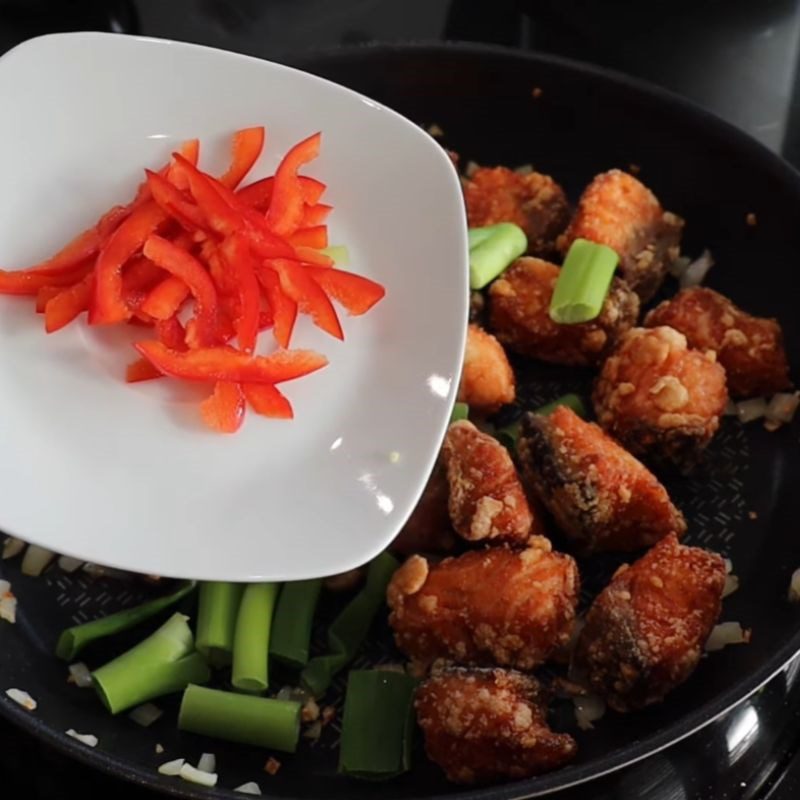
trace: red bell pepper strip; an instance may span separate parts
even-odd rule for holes
[[[89,325],[109,324],[126,320],[130,318],[132,311],[125,301],[123,294],[122,270],[125,263],[135,252],[141,248],[149,235],[154,233],[168,218],[153,200],[149,200],[140,206],[117,228],[99,254],[95,269],[94,295],[89,310]]]
[[[365,313],[384,297],[385,293],[384,287],[374,281],[356,274],[333,268],[308,266],[306,271],[320,286],[327,294],[345,307],[349,314],[357,316]]]
[[[123,292],[148,291],[166,277],[166,273],[149,259],[143,256],[137,256],[130,260],[124,268],[123,277]]]
[[[152,288],[139,307],[140,311],[155,319],[164,320],[176,314],[191,293],[190,289],[182,278],[171,275]]]
[[[64,290],[63,287],[59,287],[50,285],[46,285],[39,289],[36,295],[36,303],[35,307],[36,313],[43,314],[48,301]]]
[[[225,381],[241,383],[279,383],[307,375],[325,366],[328,362],[323,355],[307,350],[280,350],[268,356],[250,356],[229,347],[200,348],[182,353],[173,351],[156,341],[143,341],[135,344],[136,349],[162,372],[178,378],[194,381]]]
[[[316,249],[321,249],[328,246],[328,233],[326,225],[315,225],[317,226],[299,228],[296,232],[289,237],[289,243],[296,247],[298,246]]]
[[[211,429],[224,433],[234,433],[241,427],[245,413],[245,398],[241,387],[238,383],[222,381],[217,381],[213,393],[201,403],[201,414],[204,421]]]
[[[274,418],[293,419],[293,410],[290,402],[274,385],[266,384],[244,384],[242,388],[246,399],[256,413],[263,416]]]
[[[296,259],[305,263],[323,267],[331,267],[335,263],[333,259],[315,249],[299,245],[295,247],[295,255]]]
[[[312,205],[317,204],[328,187],[325,183],[309,176],[298,176],[298,178],[304,203],[308,205]]]
[[[69,270],[56,274],[47,274],[26,270],[8,271],[0,270],[0,294],[15,295],[25,295],[36,296],[41,288],[48,286],[67,287],[81,280],[91,269],[91,263],[83,263],[73,267]]]
[[[225,240],[220,247],[220,254],[227,265],[230,273],[235,276],[238,289],[239,304],[238,315],[235,321],[239,346],[244,352],[252,353],[255,347],[259,327],[260,293],[259,283],[256,277],[254,259],[246,241],[237,235]]]
[[[188,191],[188,180],[179,174],[180,170],[174,169],[174,162],[173,161],[157,173],[167,179],[181,191]],[[179,152],[184,159],[193,165],[197,165],[199,158],[199,150],[200,144],[198,139],[188,140],[181,145]]]
[[[222,184],[229,188],[234,189],[248,173],[260,155],[264,144],[265,130],[263,126],[259,126],[237,131],[233,137],[232,162],[228,169],[219,179]]]
[[[50,300],[45,307],[45,329],[47,333],[52,333],[62,328],[88,309],[92,293],[94,274],[89,272],[81,281],[64,290]]]
[[[319,203],[312,205],[306,205],[303,214],[302,227],[305,228],[323,224],[333,209],[330,205]]]
[[[282,291],[296,303],[301,311],[310,315],[315,325],[336,338],[343,340],[343,333],[335,310],[328,296],[302,265],[290,260],[280,259],[275,259],[267,263],[278,272]]]
[[[273,315],[271,311],[263,309],[259,311],[259,317],[258,326],[259,332],[273,327],[274,323]]]
[[[269,268],[259,267],[256,271],[256,275],[264,290],[274,322],[274,336],[279,346],[288,349],[298,310],[297,303],[286,295],[281,288],[279,277],[275,271]]]
[[[216,329],[217,325],[217,292],[211,277],[202,264],[189,253],[166,239],[156,235],[151,235],[144,244],[143,254],[155,263],[174,276],[182,280],[195,298],[195,308],[192,329],[192,341],[199,347],[213,345],[217,339]]]
[[[184,328],[176,316],[163,320],[157,320],[155,324],[155,331],[160,343],[171,350],[175,350],[181,352],[185,352],[188,348],[186,341],[186,333]]]
[[[125,381],[131,383],[145,381],[164,377],[163,374],[147,360],[142,357],[127,365]]]
[[[204,216],[198,207],[185,198],[175,185],[160,174],[146,170],[148,184],[154,200],[164,212],[174,218],[188,231],[194,231],[206,227]]]
[[[317,157],[320,149],[321,133],[316,133],[292,147],[284,157],[279,165],[275,175],[275,182],[271,200],[266,215],[268,226],[279,236],[289,236],[301,225],[305,202],[298,178],[298,171],[300,167]]]
[[[243,187],[236,192],[238,198],[248,206],[265,213],[272,199],[275,177],[269,176]],[[324,183],[308,176],[297,176],[304,203],[310,206],[317,204],[327,187]]]

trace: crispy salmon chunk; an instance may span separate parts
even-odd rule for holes
[[[533,515],[513,462],[507,450],[493,437],[480,431],[470,421],[462,420],[450,425],[443,444],[442,457],[446,468],[449,485],[449,513],[453,526],[460,536],[469,541],[494,540],[525,543],[530,535],[544,533],[540,520]]]
[[[470,669],[442,666],[418,688],[415,703],[418,721],[424,735],[427,756],[443,769],[449,781],[464,784],[483,784],[538,775],[561,767],[575,756],[578,747],[570,735],[552,732],[546,721],[547,707],[546,698],[537,680],[531,676],[502,669]]]
[[[569,640],[573,628],[579,591],[579,573],[571,556],[552,552],[548,540],[533,536],[529,545],[521,551],[502,546],[467,553],[432,565],[422,556],[412,556],[394,574],[387,590],[390,620],[398,647],[422,667],[439,658],[448,658],[464,663],[493,664],[530,669],[542,663]]]
[[[622,334],[636,323],[639,310],[639,299],[622,280],[614,278],[599,316],[588,323],[565,325],[554,322],[549,315],[549,308],[559,269],[556,265],[536,258],[518,259],[503,275],[492,283],[489,290],[490,307],[489,312],[490,326],[500,342],[510,349],[522,355],[557,364],[574,365],[594,365],[600,362]]]
[[[548,416],[528,413],[523,419],[518,449],[523,478],[546,508],[550,511],[561,529],[585,553],[604,551],[631,551],[650,546],[672,532],[681,534],[687,529],[683,515],[672,503],[665,489],[648,469],[594,424],[583,420],[567,407],[560,406]]]
[[[621,275],[644,303],[652,298],[662,283],[668,267],[680,254],[680,243],[683,221],[674,214],[664,211],[655,195],[631,174],[614,169],[596,176],[580,198],[576,212],[567,229],[557,242],[561,251],[565,255],[574,239],[581,238],[611,247],[619,255]]]
[[[528,239],[528,251],[535,254],[550,254],[554,252],[556,238],[565,228],[569,220],[569,205],[564,191],[551,177],[535,172],[521,174],[505,167],[499,166],[492,168],[479,168],[463,181],[463,188],[469,227],[481,227],[502,222],[513,222],[523,229]]]
[[[673,689],[687,679],[699,662],[704,646],[719,615],[726,574],[724,560],[718,555],[699,548],[680,545],[675,535],[665,538],[631,566],[618,571],[610,583],[596,598],[589,611],[574,654],[574,667],[585,676],[591,689],[605,698],[610,707],[621,712],[637,709],[659,702]]]
[[[739,398],[776,393],[790,388],[789,371],[780,324],[774,319],[754,317],[740,309],[724,296],[709,288],[694,287],[681,290],[671,299],[661,303],[646,316],[644,324],[648,327],[669,326],[685,335],[689,347],[714,351],[726,372],[728,390],[732,396]]]
[[[592,398],[599,424],[633,453],[681,467],[688,467],[695,463],[717,429],[728,399],[725,370],[717,361],[714,351],[701,352],[689,349],[684,335],[666,325],[654,328],[635,328],[626,333],[618,347],[605,363],[596,382]]]
[[[493,413],[503,405],[513,403],[515,396],[515,377],[503,347],[496,338],[475,324],[470,324],[468,330],[458,400],[467,403],[471,408],[484,413]]]

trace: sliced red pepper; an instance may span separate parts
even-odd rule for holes
[[[36,296],[42,287],[51,286],[64,287],[72,285],[82,279],[92,268],[90,263],[84,263],[73,267],[69,270],[56,274],[47,274],[26,270],[8,271],[0,270],[0,294],[15,295],[25,295]]]
[[[274,323],[272,312],[267,310],[262,309],[259,313],[259,319],[258,326],[259,332],[273,327]]]
[[[279,277],[274,270],[260,266],[256,271],[257,278],[262,285],[272,314],[274,325],[274,335],[277,342],[282,348],[288,348],[296,319],[298,310],[297,303],[286,295],[281,287]]]
[[[333,268],[308,266],[306,269],[308,273],[321,287],[328,295],[343,305],[349,314],[357,316],[365,313],[385,296],[385,288],[376,282],[357,274]]]
[[[319,250],[328,246],[328,233],[326,225],[315,225],[317,226],[299,228],[296,232],[289,237],[289,243],[295,246],[307,247]]]
[[[239,199],[247,205],[259,211],[266,212],[272,198],[274,188],[275,176],[269,176],[248,185],[238,190],[236,194]],[[317,204],[320,198],[327,188],[324,183],[308,176],[297,176],[304,203],[310,206]]]
[[[189,349],[186,343],[186,333],[184,328],[176,316],[163,320],[158,320],[155,324],[155,329],[159,342],[171,350],[183,352]]]
[[[320,149],[321,133],[316,133],[292,147],[284,157],[279,165],[275,175],[275,182],[271,200],[266,215],[268,225],[279,236],[289,236],[301,226],[305,202],[298,178],[298,171],[300,167],[317,157]]]
[[[301,311],[310,315],[315,325],[336,338],[343,340],[343,333],[335,310],[327,295],[316,281],[310,275],[305,267],[293,261],[282,259],[274,259],[268,263],[278,272],[282,290],[296,303]]]
[[[149,200],[140,206],[116,229],[100,252],[95,269],[94,295],[89,310],[89,321],[90,325],[107,324],[128,320],[132,313],[123,296],[122,268],[125,263],[134,253],[142,247],[148,236],[154,232],[166,221],[167,217],[153,200]]]
[[[181,191],[188,191],[188,180],[185,176],[180,174],[180,169],[176,169],[173,161],[157,173],[167,179]],[[199,140],[194,139],[184,142],[179,150],[180,155],[189,163],[196,166],[199,159],[199,151],[200,145]]]
[[[130,260],[125,267],[123,274],[123,292],[149,291],[156,284],[165,278],[165,272],[149,259],[143,256],[137,256]]]
[[[201,414],[204,421],[211,429],[224,433],[234,433],[241,427],[245,413],[245,398],[241,387],[238,383],[222,381],[218,381],[215,385],[213,392],[206,400],[201,403]]]
[[[202,264],[189,253],[171,242],[157,235],[151,235],[144,244],[143,254],[159,266],[184,282],[195,299],[195,307],[191,330],[191,343],[200,347],[212,345],[217,341],[217,292],[211,277]]]
[[[309,227],[323,224],[333,209],[333,207],[329,205],[319,203],[312,205],[306,205],[303,213],[302,228]]]
[[[255,412],[263,416],[274,418],[293,419],[293,411],[290,401],[272,384],[243,384],[244,396]]]
[[[154,200],[164,212],[176,219],[185,229],[192,231],[206,228],[205,219],[199,208],[184,197],[175,185],[160,174],[146,170],[148,184]]]
[[[259,126],[237,131],[233,136],[232,163],[226,172],[219,179],[222,184],[230,188],[235,188],[247,174],[260,155],[263,148],[265,136],[265,130],[263,126]]]
[[[94,274],[89,272],[81,281],[64,290],[50,300],[45,307],[45,329],[47,333],[55,332],[68,324],[88,308],[92,293]]]
[[[313,205],[318,203],[328,186],[325,183],[309,176],[298,176],[298,178],[304,203],[308,205]]]
[[[131,383],[145,381],[163,377],[163,374],[147,360],[143,358],[139,358],[128,365],[126,369],[126,382]]]
[[[37,313],[43,314],[48,301],[64,290],[63,287],[59,287],[50,285],[46,285],[39,289],[36,295],[36,304],[35,309]]]
[[[140,311],[155,319],[164,320],[176,314],[191,293],[190,289],[182,278],[171,275],[152,288],[139,307]]]
[[[156,341],[143,341],[134,345],[139,352],[165,374],[192,381],[225,381],[241,383],[268,383],[273,384],[295,379],[309,374],[325,366],[328,362],[324,356],[313,351],[303,350],[279,350],[269,356],[250,356],[229,347],[200,348],[182,353],[173,351]]]
[[[220,254],[226,263],[231,274],[235,275],[238,289],[239,304],[238,315],[235,321],[239,346],[244,352],[251,353],[255,347],[259,327],[260,293],[259,283],[255,273],[255,262],[247,242],[239,236],[233,236],[225,240],[220,247]]]

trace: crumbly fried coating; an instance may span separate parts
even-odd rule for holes
[[[607,245],[616,251],[620,259],[620,271],[625,280],[644,302],[652,298],[663,281],[668,267],[680,254],[680,243],[683,221],[674,214],[664,211],[655,195],[638,180],[629,174],[616,169],[595,176],[580,198],[576,212],[567,229],[558,241],[559,250],[565,255],[574,239],[581,238]]]
[[[605,698],[611,708],[623,712],[638,709],[661,701],[669,692],[688,678],[698,663],[705,643],[719,615],[726,574],[724,560],[717,554],[698,548],[681,545],[675,536],[667,536],[631,566],[617,572],[609,585],[597,596],[586,617],[586,623],[579,637],[574,656],[574,668],[585,676],[591,689]]]
[[[684,335],[666,325],[654,328],[634,328],[625,334],[616,349],[606,361],[595,384],[593,402],[599,424],[633,453],[685,468],[695,463],[719,426],[719,420],[727,403],[726,376],[713,351],[702,352],[689,349]]]
[[[495,664],[529,670],[542,663],[569,640],[573,628],[580,581],[576,564],[569,555],[552,552],[549,541],[541,537],[532,537],[529,546],[521,551],[502,546],[471,552],[433,564],[420,556],[412,556],[396,571],[387,589],[387,601],[391,611],[389,619],[398,647],[419,665],[428,665],[438,658],[448,658],[464,663]]]
[[[575,756],[578,747],[570,735],[553,732],[547,724],[547,702],[538,681],[531,676],[502,669],[468,669],[448,666],[437,669],[417,690],[415,704],[419,724],[424,734],[426,751],[430,759],[441,767],[450,781],[463,784],[484,784],[534,776],[562,767]]]
[[[739,308],[726,297],[711,289],[703,287],[692,287],[681,290],[672,298],[660,304],[647,315],[644,323],[646,327],[670,326],[684,335],[691,348],[716,351],[718,361],[726,370],[728,390],[733,397],[749,397],[783,391],[790,387],[789,366],[784,348],[782,331],[777,319],[754,317]]]
[[[468,541],[474,542],[487,540],[525,543],[531,534],[539,535],[544,533],[541,521],[532,511],[508,451],[494,437],[480,431],[470,421],[462,420],[450,425],[443,444],[441,456],[446,468],[449,490],[449,513],[452,524],[458,534]]]
[[[517,449],[524,479],[544,506],[550,511],[564,534],[573,540],[584,553],[607,551],[631,551],[650,546],[672,532],[682,534],[687,528],[682,514],[672,503],[664,487],[647,468],[594,424],[583,420],[567,407],[560,406],[548,416],[529,413],[523,418],[522,430]]]
[[[553,363],[569,365],[592,365],[600,363],[622,334],[636,323],[639,311],[639,299],[623,280],[617,278],[613,280],[600,314],[596,319],[586,323],[566,325],[554,322],[549,315],[549,308],[559,269],[556,265],[536,258],[520,258],[500,277],[489,288],[490,314],[490,326],[500,342],[511,350],[526,356]]]
[[[535,172],[523,175],[505,167],[500,166],[492,168],[479,168],[463,181],[463,188],[469,227],[480,227],[503,222],[511,222],[520,226],[525,232],[528,239],[528,253],[546,255],[555,252],[556,237],[564,230],[569,220],[569,205],[563,189],[549,176]]]
[[[451,526],[448,506],[449,486],[444,465],[440,458],[435,467],[417,505],[406,523],[390,546],[390,550],[401,555],[410,555],[414,553],[450,553],[454,548],[458,539]]]
[[[486,413],[492,413],[498,410],[502,405],[512,403],[515,398],[515,377],[503,347],[496,338],[475,324],[469,324],[468,329],[458,400],[467,403],[471,409]]]

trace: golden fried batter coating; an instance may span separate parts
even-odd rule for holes
[[[619,571],[592,604],[576,646],[574,666],[585,674],[591,689],[602,696],[613,709],[623,712],[660,702],[668,692],[687,679],[698,663],[705,643],[719,615],[726,574],[724,561],[719,555],[699,548],[680,545],[674,535],[662,540],[629,568]]]
[[[680,242],[683,220],[669,212],[665,212],[652,192],[633,176],[616,169],[597,175],[585,190],[579,201],[577,210],[568,228],[557,243],[564,255],[575,238],[582,238],[611,247],[619,254],[621,275],[644,303],[652,297],[663,281],[667,268],[680,254]]]
[[[544,534],[541,522],[532,512],[512,460],[506,448],[493,437],[480,431],[470,421],[463,420],[450,424],[442,449],[442,458],[446,467],[449,486],[449,513],[453,526],[460,536],[469,541],[490,540],[525,543],[531,534]]]
[[[719,418],[727,405],[726,376],[713,351],[702,352],[688,349],[686,337],[670,327],[662,326],[655,328],[634,328],[625,334],[614,352],[606,361],[595,384],[593,403],[600,425],[634,453],[680,466],[692,466],[719,427]]]
[[[682,534],[687,527],[681,513],[671,502],[665,489],[648,469],[594,424],[583,420],[567,407],[560,406],[548,416],[528,414],[524,417],[518,451],[523,477],[566,535],[577,543],[582,552],[615,551],[631,551],[650,546],[672,532]]]
[[[469,226],[480,227],[503,222],[513,222],[524,230],[528,239],[528,252],[545,255],[555,252],[555,239],[565,228],[569,219],[569,205],[564,191],[551,177],[535,172],[523,175],[500,165],[494,168],[479,168],[463,181],[463,187]]]
[[[777,320],[755,317],[741,310],[723,295],[705,287],[694,287],[681,290],[671,299],[660,304],[647,315],[644,324],[648,327],[669,326],[684,334],[691,348],[716,351],[719,362],[726,370],[728,391],[735,397],[747,397],[784,391],[790,387],[789,370],[781,328]]]
[[[416,662],[426,665],[441,657],[465,663],[497,664],[529,669],[542,663],[569,640],[574,623],[579,591],[579,574],[574,560],[568,555],[552,552],[548,540],[533,536],[528,547],[520,552],[504,546],[468,552],[456,558],[449,558],[435,565],[420,556],[412,556],[394,574],[387,590],[387,600],[391,613],[389,618],[398,647]]]
[[[539,683],[531,676],[500,669],[470,669],[446,667],[438,669],[418,688],[415,703],[418,720],[424,734],[426,751],[429,758],[441,767],[450,781],[463,784],[495,782],[529,777],[559,768],[574,758],[578,746],[570,735],[553,732],[546,723],[547,704]]]
[[[492,413],[498,410],[502,405],[512,403],[515,398],[515,377],[503,347],[496,338],[477,325],[471,324],[468,328],[463,367],[458,396],[458,400],[466,403],[473,409],[486,413]]]
[[[520,258],[489,287],[490,324],[499,341],[508,348],[523,355],[558,364],[573,365],[592,365],[600,363],[619,337],[635,323],[639,312],[639,299],[622,280],[614,278],[600,314],[596,319],[586,323],[566,325],[556,323],[549,317],[549,308],[559,269],[554,264],[535,258]]]

